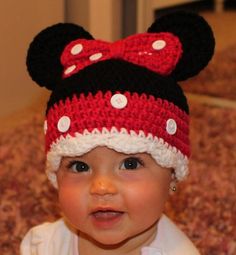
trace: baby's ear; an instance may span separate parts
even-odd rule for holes
[[[62,79],[62,75],[63,67],[61,64],[60,59],[62,52],[67,44],[72,41],[80,38],[87,39],[94,39],[91,35],[81,27],[74,24],[66,23],[59,23],[43,30],[34,38],[29,47],[27,55],[26,63],[28,71],[32,79],[40,86],[45,87],[50,90],[53,90],[60,83]]]
[[[206,21],[200,16],[194,13],[189,13],[182,11],[177,11],[179,12],[170,13],[157,19],[150,27],[147,31],[151,33],[162,32],[169,32],[173,34],[178,37],[182,45],[183,49],[183,54],[171,75],[175,80],[179,81],[184,80],[188,78],[198,74],[208,63],[212,57],[214,52],[215,42],[213,33],[210,27]]]

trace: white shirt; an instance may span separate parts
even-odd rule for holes
[[[53,223],[45,223],[38,226],[32,228],[26,235],[23,240],[21,244],[21,255],[79,255],[78,250],[78,237],[65,223],[63,219],[61,219]],[[158,223],[158,228],[156,237],[154,241],[148,246],[141,249],[141,255],[201,255],[197,250],[193,244],[187,237],[167,216],[163,215],[160,219]]]

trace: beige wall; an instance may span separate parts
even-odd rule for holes
[[[64,20],[64,7],[63,0],[12,0],[0,1],[0,32],[1,36],[0,43],[0,54],[1,58],[0,63],[0,117],[5,116],[20,110],[27,106],[37,99],[42,94],[44,90],[35,85],[28,76],[25,66],[25,57],[28,46],[34,35],[43,28],[54,23],[59,22]]]
[[[122,11],[122,0],[66,0],[66,21],[76,23],[82,25],[86,29],[97,39],[112,41],[119,39],[121,35]]]

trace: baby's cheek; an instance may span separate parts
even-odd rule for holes
[[[58,194],[60,206],[63,213],[63,214],[71,224],[77,228],[78,228],[79,225],[81,220],[83,219],[85,208],[83,207],[84,203],[82,201],[81,194],[79,194],[79,192],[70,188],[65,188],[67,189],[62,188],[60,189],[59,190],[59,194]]]
[[[164,206],[168,196],[168,191],[169,190],[164,187],[160,187],[157,182],[155,182],[149,181],[151,182],[138,183],[140,184],[135,187],[131,186],[127,189],[126,194],[126,199],[132,210],[137,211],[137,215],[140,208],[144,209],[143,212],[145,214],[147,213],[151,215],[155,215],[161,213],[162,213]]]

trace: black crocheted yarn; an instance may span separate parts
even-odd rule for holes
[[[171,74],[173,78],[179,81],[184,80],[188,78],[198,74],[208,63],[212,57],[214,52],[215,42],[214,36],[212,31],[210,27],[206,21],[200,16],[194,13],[181,11],[177,11],[179,12],[170,13],[159,18],[152,24],[148,30],[148,32],[170,32],[177,36],[180,40],[182,44],[183,48],[183,55],[172,74]]]
[[[28,52],[26,62],[27,68],[29,73],[33,80],[41,86],[53,90],[61,80],[63,68],[60,62],[60,57],[63,50],[68,43],[78,38],[93,39],[91,35],[80,26],[74,24],[68,23],[59,23],[45,29],[38,34],[31,43]]]
[[[141,95],[143,92],[147,95],[152,95],[156,98],[162,98],[174,103],[174,104],[187,113],[189,113],[187,101],[180,86],[170,77],[163,77],[147,69],[122,60],[108,60],[99,62],[84,69],[68,78],[64,79],[60,84],[55,91],[52,92],[47,108],[47,111],[56,103],[61,100],[64,101],[68,98],[72,98],[74,94],[78,95],[82,93],[86,95],[89,93],[95,94],[99,91],[106,92],[111,90],[114,94],[117,90],[122,93],[126,91],[135,92]]]

